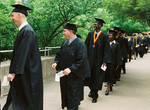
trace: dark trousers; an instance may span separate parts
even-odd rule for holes
[[[116,71],[116,79],[120,79],[121,75],[121,67],[119,65],[119,67]]]
[[[138,48],[135,48],[136,56],[137,59],[139,53]]]
[[[98,90],[89,89],[92,91],[90,91],[92,98],[97,99],[98,97]]]
[[[123,65],[121,67],[125,73],[126,69],[126,66],[127,58],[124,58],[123,63]]]

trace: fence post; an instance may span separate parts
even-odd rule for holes
[[[45,46],[44,56],[46,56],[46,48]]]

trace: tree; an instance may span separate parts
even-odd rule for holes
[[[12,20],[11,22],[11,13],[12,9],[10,5],[14,3],[14,1],[12,0],[6,0],[4,1],[0,1],[0,47],[3,49],[9,49],[7,48],[12,47],[15,39],[16,34],[17,30],[16,32],[16,27],[13,22]]]
[[[132,19],[136,21],[138,21],[149,25],[150,27],[150,10],[149,3],[150,5],[150,0],[103,0],[103,3],[106,9],[110,10],[108,11],[110,12],[117,16],[121,14],[125,16],[127,20]]]
[[[29,21],[32,26],[35,30],[37,34],[42,45],[41,45],[42,47],[47,46],[49,45],[52,40],[53,39],[57,36],[59,36],[61,32],[62,34],[64,24],[66,24],[66,22],[72,22],[73,19],[76,19],[77,16],[84,14],[93,14],[91,13],[97,9],[95,8],[101,5],[101,0],[64,0],[37,0],[33,1],[29,1],[28,3],[29,7],[32,7],[33,11],[29,14],[32,14],[33,15],[29,17]]]

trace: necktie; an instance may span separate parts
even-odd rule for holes
[[[95,36],[95,40],[97,36],[97,35],[96,33]]]

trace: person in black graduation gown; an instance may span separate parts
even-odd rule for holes
[[[128,52],[129,48],[128,45],[128,41],[126,37],[125,36],[125,31],[124,30],[120,30],[121,32],[121,36],[123,40],[124,45],[123,52],[123,58],[122,62],[123,60],[123,65],[121,67],[123,71],[123,74],[126,74],[126,65],[128,57],[129,57]]]
[[[145,54],[147,54],[148,50],[148,37],[147,33],[144,33],[144,39],[145,37],[147,44],[146,42],[145,49]]]
[[[7,99],[7,101],[2,110],[43,110],[43,84],[42,71],[41,62],[38,44],[37,36],[36,36],[34,31],[31,26],[30,26],[26,20],[26,16],[28,15],[27,10],[31,10],[31,9],[22,5],[18,4],[14,5],[11,6],[15,7],[12,12],[12,18],[11,18],[16,26],[19,26],[19,31],[16,38],[13,51],[13,55],[11,61],[9,73],[7,76],[8,81],[10,81],[10,88],[9,93]]]
[[[1,95],[1,78],[0,80],[0,97]],[[1,67],[1,55],[0,57],[0,69]],[[1,110],[1,106],[0,104],[0,108]]]
[[[115,30],[109,30],[108,34],[109,36],[110,41],[111,55],[112,62],[109,67],[110,68],[107,68],[105,76],[105,80],[103,81],[107,82],[107,88],[105,94],[105,95],[109,95],[109,91],[112,91],[112,88],[113,84],[117,83],[116,82],[117,77],[116,76],[116,70],[120,67],[118,66],[122,65],[121,56],[121,52],[119,43],[115,41],[115,38],[117,37],[115,37],[117,33]]]
[[[92,97],[92,103],[96,103],[97,102],[98,94],[98,90],[102,90],[102,86],[104,78],[105,70],[104,72],[101,68],[101,66],[108,66],[105,64],[110,63],[111,63],[110,51],[109,38],[107,34],[101,31],[101,27],[103,26],[104,20],[96,18],[95,17],[94,30],[96,31],[93,31],[89,32],[87,37],[85,43],[87,47],[88,54],[88,58],[90,66],[91,72],[91,78],[84,79],[88,81],[87,85],[90,89],[89,97]]]
[[[133,49],[132,45],[133,47],[133,42],[131,38],[132,37],[128,35],[127,37],[128,39],[128,49],[129,47],[128,51],[129,57],[129,62],[130,62],[132,58],[132,53]]]
[[[87,57],[87,50],[85,44],[76,36],[77,28],[75,24],[67,23],[64,28],[63,33],[65,39],[67,39],[61,46],[61,47],[57,53],[54,62],[55,63],[51,65],[54,70],[61,71],[62,69],[64,76],[60,78],[61,97],[62,105],[62,109],[64,109],[64,107],[67,107],[67,110],[78,110],[78,106],[80,105],[80,101],[83,100],[83,78],[88,77],[90,77],[90,72],[89,65]]]
[[[150,45],[150,33],[148,33],[148,51],[149,53]]]
[[[137,56],[138,58],[139,50],[139,43],[141,39],[138,35],[137,33],[133,33],[132,37],[133,36],[132,40],[133,42],[133,50],[134,60],[136,60]]]
[[[132,36],[132,47],[133,49],[132,54],[134,58],[135,61],[137,57],[137,56],[138,52],[137,54],[138,50],[137,52],[138,48],[138,43],[137,42],[138,40],[136,36],[136,33],[133,33]]]
[[[120,32],[121,28],[117,27],[112,28],[117,32],[116,39],[115,38],[116,42],[118,42],[119,43],[121,51],[122,63],[123,65],[123,57],[125,52],[123,51],[125,51],[124,47],[125,49],[125,45],[123,44],[125,44],[123,38],[121,36],[121,30]],[[117,81],[120,81],[121,73],[121,66],[118,67],[120,68],[118,68],[116,73],[117,75]]]
[[[147,45],[147,40],[144,36],[144,33],[142,33],[140,37],[141,37],[141,39],[139,45],[139,54],[142,59],[144,55],[145,54],[146,48],[145,48]]]

